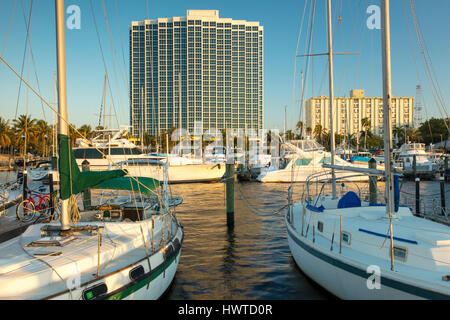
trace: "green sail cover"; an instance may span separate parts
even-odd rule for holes
[[[67,135],[58,134],[59,160],[60,194],[60,198],[64,200],[68,199],[73,194],[78,194],[84,190],[92,187],[102,182],[107,180],[125,176],[127,172],[122,170],[102,171],[94,172],[92,171],[80,172],[77,164]]]
[[[118,177],[120,178],[115,178],[104,181],[96,185],[91,187],[91,189],[108,189],[121,190],[134,191],[142,193],[148,196],[150,196],[152,192],[151,191],[160,186],[160,182],[156,179],[144,177]]]

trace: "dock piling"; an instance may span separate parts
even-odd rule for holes
[[[371,176],[370,175],[369,180],[370,203],[377,203],[377,176]],[[369,168],[372,169],[376,169],[376,160],[373,158],[371,158],[368,163]]]
[[[229,227],[233,227],[234,225],[234,163],[228,161],[226,164],[226,206],[227,222],[227,226]]]
[[[83,206],[84,210],[89,210],[91,207],[91,193],[89,189],[85,189],[87,190],[83,190]],[[90,163],[86,160],[85,159],[82,163],[82,170],[83,172],[90,171]]]
[[[441,214],[442,216],[446,216],[446,209],[445,192],[445,185],[444,176],[442,173],[440,176],[440,184],[441,202]]]
[[[49,204],[51,212],[51,217],[55,216],[54,215],[54,199],[53,194],[54,190],[53,181],[53,174],[51,173],[49,173],[49,189],[50,197]]]
[[[420,178],[416,177],[415,180],[415,190],[416,208],[416,215],[420,215]]]

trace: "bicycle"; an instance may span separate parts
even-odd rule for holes
[[[26,223],[34,220],[35,223],[40,217],[44,217],[48,219],[48,221],[55,219],[56,212],[55,209],[53,215],[50,214],[52,208],[50,206],[50,193],[40,193],[35,191],[29,190],[30,196],[19,204],[16,209],[16,214],[17,218],[22,222]],[[38,202],[36,206],[35,200],[36,196],[38,198]]]

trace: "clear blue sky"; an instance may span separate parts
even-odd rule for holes
[[[288,126],[296,122],[298,115],[297,103],[299,92],[300,72],[304,67],[304,58],[297,58],[296,87],[293,99],[294,65],[297,43],[305,0],[224,0],[156,1],[148,0],[149,18],[185,16],[187,9],[218,9],[220,17],[260,22],[264,27],[264,90],[265,127],[282,129],[284,120],[284,106],[288,106]],[[369,30],[366,26],[367,15],[366,10],[369,5],[380,5],[379,1],[363,0],[333,0],[334,40],[334,52],[362,52],[359,56],[336,56],[334,61],[335,67],[335,96],[348,96],[351,88],[365,89],[366,96],[381,96],[381,57],[380,53],[381,37],[379,30]],[[78,126],[84,124],[97,125],[103,91],[103,81],[105,71],[89,0],[72,1],[66,0],[66,7],[75,3],[81,10],[81,30],[66,30],[68,102],[70,122]],[[92,0],[95,15],[111,83],[112,95],[108,93],[108,105],[114,100],[115,117],[112,124],[128,124],[129,115],[127,94],[128,84],[128,28],[132,20],[141,20],[147,17],[147,0],[104,0],[109,25],[115,49],[113,56],[100,0]],[[415,96],[417,84],[422,84],[428,117],[441,117],[442,113],[435,103],[414,32],[408,0],[392,0],[391,7],[392,74],[394,96]],[[447,104],[450,94],[450,40],[450,0],[414,0],[421,29],[430,52],[436,76]],[[56,70],[55,45],[54,0],[35,0],[33,4],[31,30],[31,44],[41,93],[50,103],[54,102],[53,76]],[[52,112],[30,92],[23,86],[18,105],[19,80],[4,64],[0,62],[0,116],[11,120],[18,114],[31,113],[33,117],[44,118],[43,107],[46,120],[51,122]],[[31,0],[17,0],[12,26],[4,50],[4,58],[20,73],[22,66],[26,36],[24,13],[28,17]],[[328,94],[328,81],[326,71],[326,57],[315,57],[304,82],[307,87],[306,97]],[[313,42],[313,52],[319,53],[327,51],[325,0],[317,0]],[[14,0],[1,0],[0,5],[0,55],[4,46]],[[26,55],[23,76],[37,89],[37,84],[33,60]],[[298,55],[305,52],[307,22],[310,0],[301,36]],[[405,11],[411,28],[412,41],[408,33]],[[414,57],[418,63],[419,73],[417,72]],[[339,15],[343,20],[337,23]]]

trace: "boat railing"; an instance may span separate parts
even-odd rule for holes
[[[316,202],[324,193],[328,186],[331,186],[333,179],[330,172],[319,172],[309,176],[306,182],[306,186],[304,189],[302,199],[311,201],[315,198]],[[362,189],[355,181],[351,181],[355,178],[360,178],[365,175],[370,176],[370,174],[366,173],[359,173],[351,172],[343,176],[341,175],[335,180],[339,182],[340,188],[337,190],[340,191],[340,196],[342,196],[349,191],[352,186],[352,191],[356,192],[361,199],[369,199],[369,191]]]

